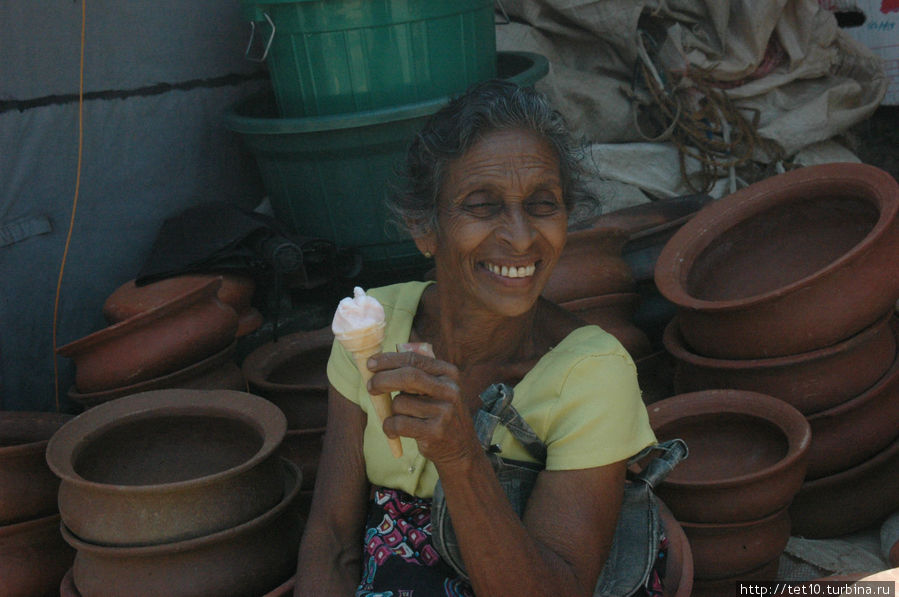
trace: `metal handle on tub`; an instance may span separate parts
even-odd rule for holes
[[[276,27],[268,13],[262,13],[264,17],[271,27],[271,33],[265,45],[262,56],[258,58],[251,57],[250,54],[254,39],[256,30],[256,21],[250,21],[251,29],[251,34],[245,52],[245,57],[249,60],[259,62],[265,61],[275,35]]]

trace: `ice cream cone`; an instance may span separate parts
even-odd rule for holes
[[[383,341],[385,325],[383,321],[373,325],[343,333],[336,333],[335,337],[347,351],[351,353],[365,385],[373,375],[367,366],[367,360],[373,355],[381,351],[381,345]],[[372,403],[377,414],[382,423],[388,417],[392,415],[392,403],[389,394],[371,395]],[[400,438],[387,438],[393,456],[398,458],[402,456],[403,452]]]

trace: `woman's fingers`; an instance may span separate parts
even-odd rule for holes
[[[459,397],[458,378],[458,370],[450,363],[412,353],[383,353],[372,358],[373,364],[370,368],[375,374],[369,382],[369,392],[374,395],[399,391],[411,394],[424,394],[443,399],[453,400]]]

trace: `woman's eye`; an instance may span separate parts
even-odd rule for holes
[[[540,216],[548,216],[556,214],[560,210],[561,206],[560,202],[552,194],[540,194],[529,199],[526,203],[526,209],[531,215]]]
[[[502,202],[490,198],[486,196],[472,196],[464,202],[463,206],[466,211],[478,217],[485,217],[494,215],[502,210]]]

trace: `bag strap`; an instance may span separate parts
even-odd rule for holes
[[[476,414],[475,421],[475,428],[482,446],[490,453],[495,453],[499,450],[491,444],[494,431],[498,424],[503,424],[510,432],[524,447],[530,455],[542,465],[546,462],[547,448],[530,425],[526,422],[512,405],[513,389],[505,383],[498,383],[490,386],[480,395],[483,405]]]

